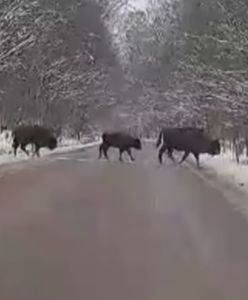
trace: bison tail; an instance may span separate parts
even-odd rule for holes
[[[162,141],[162,138],[163,134],[162,130],[161,130],[158,137],[156,144],[156,148],[158,148],[160,145]]]

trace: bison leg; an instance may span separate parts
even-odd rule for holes
[[[193,153],[194,156],[196,160],[197,166],[199,169],[200,167],[199,158],[199,154],[197,153]]]
[[[17,154],[17,148],[19,147],[14,147],[14,156],[18,155]]]
[[[101,159],[103,150],[103,142],[99,147],[99,155],[98,159]]]
[[[14,152],[14,156],[18,155],[17,154],[17,150],[19,146],[19,144],[15,138],[12,145],[12,147]]]
[[[190,153],[187,151],[185,151],[185,152],[180,162],[179,161],[180,164],[185,161],[187,157],[188,157]]]
[[[130,148],[125,151],[128,153],[128,154],[132,162],[133,161],[135,160],[133,156],[132,155],[131,149]]]
[[[32,148],[31,149],[33,158],[35,154],[36,154],[35,151],[35,146],[36,145],[32,144]]]
[[[26,149],[26,145],[25,144],[21,144],[21,150],[26,153],[27,156],[29,156],[29,153]]]
[[[173,149],[169,148],[167,151],[167,154],[170,159],[174,162],[175,162],[175,160],[172,154],[173,154]]]
[[[39,154],[40,147],[37,145],[35,145],[35,149],[34,154],[36,154],[37,157],[40,157],[40,152]]]
[[[108,146],[104,146],[103,149],[104,157],[108,160],[109,159],[108,155],[107,151],[108,153],[108,149],[109,147]]]
[[[122,155],[124,151],[123,149],[119,149],[119,161],[122,162],[123,162]]]
[[[164,144],[160,149],[159,151],[158,158],[160,164],[162,164],[163,160],[162,158],[164,153],[167,149],[167,146]]]
[[[105,158],[108,159],[109,159],[108,156],[107,152],[109,147],[107,147],[109,146],[103,143],[99,146],[99,160],[102,156],[102,152],[103,153]]]

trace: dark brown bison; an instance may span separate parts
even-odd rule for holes
[[[157,149],[160,145],[162,141],[162,138],[164,138],[166,130],[167,131],[172,131],[170,130],[181,132],[194,133],[204,134],[204,130],[203,128],[191,127],[176,127],[172,128],[168,127],[170,128],[162,128],[159,135],[158,139],[156,143],[156,147]]]
[[[171,158],[174,162],[174,158],[172,154],[174,150],[180,151],[184,151],[184,154],[180,162],[181,163],[188,157],[191,152],[196,160],[198,168],[199,166],[199,155],[205,153],[212,155],[219,155],[221,150],[220,143],[217,139],[214,140],[210,138],[205,134],[203,129],[199,128],[185,127],[187,128],[163,128],[160,132],[156,145],[157,149],[159,147],[163,138],[163,144],[159,151],[158,158],[160,163],[162,163],[162,156],[166,150],[170,160]]]
[[[122,156],[123,152],[127,152],[131,160],[134,161],[134,157],[132,155],[131,148],[133,148],[137,150],[141,150],[142,146],[141,142],[139,138],[135,138],[128,134],[123,132],[104,132],[102,135],[102,143],[99,148],[99,160],[102,156],[102,152],[103,153],[105,158],[108,159],[108,155],[107,152],[110,147],[118,148],[119,150],[119,160],[122,161]]]
[[[57,140],[53,134],[50,130],[41,126],[36,125],[32,126],[26,125],[20,125],[13,130],[12,135],[13,139],[13,143],[12,146],[14,151],[14,155],[16,156],[17,150],[19,146],[20,146],[23,151],[28,155],[29,155],[29,153],[26,149],[26,145],[30,144],[34,147],[34,151],[33,155],[37,154],[38,158],[40,156],[39,152],[40,148],[45,147],[51,150],[54,150],[57,146]]]

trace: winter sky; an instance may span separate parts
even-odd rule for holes
[[[136,7],[140,9],[145,8],[147,4],[148,0],[131,0],[130,2]]]

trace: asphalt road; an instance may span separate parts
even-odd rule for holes
[[[185,167],[177,167],[167,160],[165,166],[159,167],[156,158],[156,153],[151,146],[146,146],[143,151],[134,153],[137,159],[135,163],[120,163],[116,161],[117,155],[111,152],[112,162],[98,161],[96,148],[64,154],[0,169],[0,300],[176,300],[248,300],[248,223],[239,212],[235,211],[222,194],[211,187]]]

